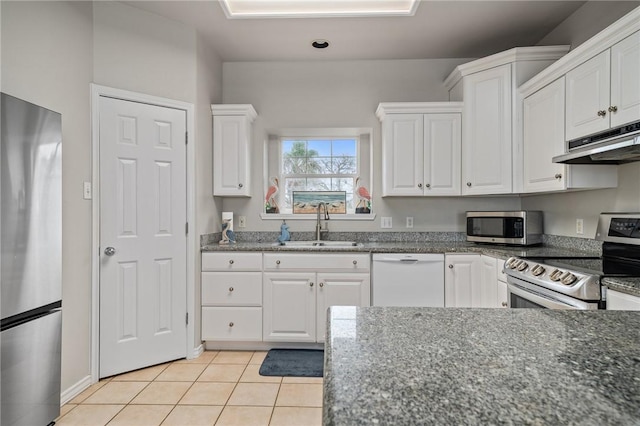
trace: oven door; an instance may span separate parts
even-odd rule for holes
[[[598,303],[587,302],[564,295],[528,282],[512,276],[508,276],[507,280],[509,308],[527,308],[577,310],[593,310],[598,309]]]

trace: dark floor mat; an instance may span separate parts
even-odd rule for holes
[[[268,352],[260,368],[259,374],[263,376],[281,376],[314,377],[323,377],[324,350],[294,349],[273,349]]]

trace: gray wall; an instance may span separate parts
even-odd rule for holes
[[[478,209],[520,209],[520,200],[517,196],[499,197],[450,197],[428,198],[403,197],[381,198],[381,152],[380,123],[374,113],[380,102],[447,101],[449,96],[442,82],[454,67],[469,59],[436,59],[432,60],[309,62],[247,62],[225,63],[223,67],[223,103],[251,103],[260,115],[255,123],[252,157],[252,175],[253,197],[249,199],[224,198],[223,210],[247,217],[247,230],[279,230],[280,221],[260,219],[259,214],[262,210],[265,190],[263,163],[263,142],[270,131],[283,128],[328,127],[372,128],[373,134],[373,202],[376,221],[330,221],[330,231],[380,231],[380,216],[393,216],[393,231],[405,231],[405,217],[414,216],[414,231],[462,231],[464,211]],[[314,231],[313,221],[296,220],[288,222],[291,231]]]
[[[69,1],[19,2],[1,1],[1,89],[5,92],[62,113],[63,133],[63,342],[62,392],[86,382],[90,374],[91,336],[91,202],[82,199],[82,182],[92,180],[91,155],[90,82],[102,85],[184,101],[195,104],[195,134],[191,139],[196,151],[196,208],[197,222],[194,227],[197,235],[216,231],[219,214],[216,201],[211,196],[211,124],[210,103],[221,102],[222,64],[215,52],[203,43],[194,30],[174,21],[116,2],[83,2]],[[191,266],[199,288],[199,255],[197,263]],[[195,340],[199,341],[199,319],[196,318]],[[194,304],[199,305],[199,291]],[[199,240],[194,248],[199,253]]]

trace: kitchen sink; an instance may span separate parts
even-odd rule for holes
[[[288,241],[281,243],[274,243],[274,246],[281,246],[293,248],[341,248],[362,247],[364,244],[351,241],[325,241],[312,240],[308,241]]]

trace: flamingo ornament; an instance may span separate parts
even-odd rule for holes
[[[279,207],[276,201],[276,195],[279,191],[279,182],[277,177],[272,177],[271,180],[272,185],[268,188],[265,200],[272,208],[275,208],[275,213],[279,213]]]
[[[355,183],[356,188],[355,189],[354,194],[359,200],[356,206],[356,210],[362,203],[364,208],[368,208],[368,204],[371,200],[371,196],[368,190],[363,186],[358,184],[360,179],[358,176]]]

